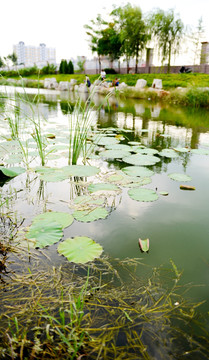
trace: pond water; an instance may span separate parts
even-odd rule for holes
[[[87,161],[88,165],[97,166],[101,172],[94,176],[69,179],[58,182],[46,180],[33,171],[29,171],[1,184],[1,200],[7,195],[10,199],[7,210],[17,218],[25,228],[30,225],[34,216],[45,211],[60,211],[74,213],[74,199],[79,195],[88,195],[88,183],[109,182],[119,185],[119,191],[108,193],[105,204],[109,214],[106,218],[87,223],[76,221],[64,230],[64,238],[79,236],[87,236],[93,239],[103,247],[104,253],[112,258],[140,258],[143,264],[150,265],[139,270],[145,279],[151,268],[160,266],[169,267],[171,258],[180,271],[183,271],[182,283],[193,285],[186,296],[197,302],[207,300],[201,307],[202,311],[207,311],[209,296],[208,278],[209,274],[209,187],[209,114],[207,110],[174,107],[133,100],[124,100],[113,97],[97,111],[94,107],[91,112],[92,122],[92,131],[97,135],[111,139],[117,139],[118,143],[131,146],[135,153],[147,148],[158,150],[154,156],[160,160],[152,165],[142,165],[154,173],[143,187],[154,191],[158,196],[157,201],[136,201],[129,194],[131,188],[120,184],[122,169],[134,165],[123,160],[126,156],[107,157],[101,154],[106,150],[115,147],[110,145],[100,145],[100,137],[93,152]],[[50,133],[55,134],[56,138],[48,139],[48,150],[55,150],[47,156],[46,166],[61,168],[68,165],[69,145],[69,117],[73,110],[75,101],[73,95],[63,94],[42,90],[39,101],[32,104],[35,119],[42,118],[41,129],[45,134]],[[12,128],[5,119],[11,110],[11,98],[1,100],[1,137],[1,163],[5,166],[25,166],[22,156],[16,149],[14,141],[11,136]],[[19,129],[23,143],[29,138],[33,125],[27,117],[30,112],[30,106],[25,101],[17,100],[22,112],[26,114],[24,121],[22,114]],[[28,144],[29,158],[29,170],[41,165],[34,139],[30,138]],[[68,262],[65,258],[60,256],[57,251],[57,243],[46,249],[54,266]],[[149,252],[140,253],[138,238],[144,239],[149,238]],[[176,173],[190,176],[189,181],[175,181],[167,175]],[[182,190],[179,185],[191,185],[196,190]],[[98,106],[103,100],[96,95],[93,102]],[[113,182],[109,179],[109,175],[119,175]],[[31,100],[36,90],[30,90]],[[164,148],[172,151],[163,153]],[[82,164],[81,158],[77,164]],[[8,93],[12,90],[7,88]],[[16,118],[20,119],[16,113]]]

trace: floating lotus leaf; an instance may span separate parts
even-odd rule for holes
[[[137,165],[146,166],[153,165],[160,161],[160,158],[154,156],[148,155],[135,154],[127,157],[123,158],[123,161],[130,164]]]
[[[168,174],[168,177],[172,179],[173,180],[177,181],[181,181],[185,182],[187,181],[191,181],[192,179],[191,177],[185,174],[175,173],[171,173],[173,174]]]
[[[182,148],[178,147],[180,148],[175,148],[173,149],[177,152],[183,153],[187,153],[191,151],[191,149],[187,148]]]
[[[104,146],[108,145],[115,144],[119,143],[119,140],[115,138],[111,137],[107,137],[101,136],[103,137],[99,137],[97,140],[93,141],[98,145]]]
[[[146,185],[151,183],[152,181],[150,177],[146,177],[138,179],[135,182],[131,183],[125,185],[125,187],[132,188],[134,187]]]
[[[44,174],[40,175],[40,179],[45,181],[52,182],[57,182],[65,180],[69,178],[69,175],[66,173],[61,169],[53,169],[53,171],[46,171]]]
[[[72,165],[64,167],[62,169],[66,175],[67,173],[68,175],[69,176],[88,177],[91,176],[92,176],[100,172],[100,169],[94,166],[82,165]]]
[[[46,134],[45,136],[47,137],[45,138],[54,139],[56,138],[56,135],[54,134]]]
[[[76,199],[75,197],[74,204],[79,205],[89,206],[90,205],[102,205],[104,203],[105,199],[102,197],[96,198],[90,195],[81,195],[83,196],[78,196]]]
[[[79,221],[84,222],[91,222],[99,219],[103,219],[107,217],[108,216],[108,212],[105,208],[99,207],[97,207],[97,208],[85,210],[78,210],[73,213],[74,218]]]
[[[205,155],[209,155],[209,150],[205,149],[193,149],[190,151],[194,154]]]
[[[95,184],[91,184],[88,186],[88,190],[92,193],[98,191],[116,191],[120,189],[114,184],[106,183],[97,183]]]
[[[158,154],[159,152],[158,150],[150,148],[144,148],[137,147],[133,148],[133,151],[140,154],[153,155]]]
[[[109,150],[103,151],[100,155],[102,156],[100,157],[107,158],[113,158],[111,159],[117,158],[119,159],[130,155],[130,152],[125,150],[119,149],[117,150],[113,149],[115,150],[111,149],[113,150]]]
[[[164,157],[171,158],[177,158],[178,156],[178,154],[172,149],[163,149],[160,153],[159,151],[159,155]]]
[[[132,151],[132,147],[128,145],[124,144],[111,144],[113,145],[108,145],[105,147],[109,150],[121,150]]]
[[[42,220],[38,221],[35,221],[31,226],[27,234],[26,233],[26,238],[29,240],[35,240],[35,247],[42,248],[53,244],[57,242],[61,239],[63,235],[62,226],[54,221]]]
[[[114,182],[112,183],[116,182],[117,183],[124,179],[124,176],[120,174],[112,174],[114,175],[111,175],[106,179],[110,182]]]
[[[142,144],[139,142],[133,141],[129,141],[128,144],[133,145],[135,145],[138,146]]]
[[[150,202],[154,201],[158,199],[158,194],[154,191],[152,189],[142,188],[133,188],[128,191],[129,196],[134,200],[145,202]]]
[[[99,257],[103,251],[103,248],[93,240],[91,238],[85,237],[76,237],[74,238],[69,238],[62,242],[58,245],[58,251],[60,254],[65,256],[70,262],[81,263],[86,263],[90,261],[93,261],[94,259]]]
[[[154,175],[154,172],[147,168],[140,166],[129,166],[122,169],[122,171],[127,175],[132,176],[149,177]]]
[[[50,222],[56,221],[55,222],[62,226],[62,230],[63,229],[69,226],[73,223],[74,219],[72,215],[68,213],[60,212],[46,212],[36,216],[33,220],[33,223],[37,221],[46,220]]]
[[[12,167],[8,168],[1,166],[0,167],[0,171],[5,177],[9,177],[10,178],[15,177],[25,172],[26,170],[24,168],[20,167]]]

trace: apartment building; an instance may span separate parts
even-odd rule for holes
[[[23,65],[27,67],[30,67],[36,65],[39,67],[43,67],[44,66],[48,64],[46,63],[52,64],[56,64],[56,52],[55,48],[48,48],[47,49],[46,44],[42,43],[37,47],[29,45],[26,46],[24,42],[20,41],[18,44],[13,46],[13,50],[16,55],[17,55],[17,65]]]

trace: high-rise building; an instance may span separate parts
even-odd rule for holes
[[[52,64],[56,64],[56,52],[55,48],[47,48],[45,44],[41,43],[38,47],[32,46],[27,46],[21,41],[16,45],[14,45],[13,50],[14,52],[17,56],[17,64],[19,65],[23,65],[27,67],[33,66],[36,65],[40,67],[47,65],[47,63]]]

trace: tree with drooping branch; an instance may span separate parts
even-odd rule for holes
[[[157,45],[159,49],[162,56],[162,63],[167,59],[168,65],[167,73],[170,73],[171,56],[177,54],[180,48],[180,41],[182,40],[184,33],[184,27],[183,23],[180,18],[176,16],[173,9],[166,12],[160,9],[158,9],[150,14],[148,22],[149,24],[151,34],[157,41]]]

